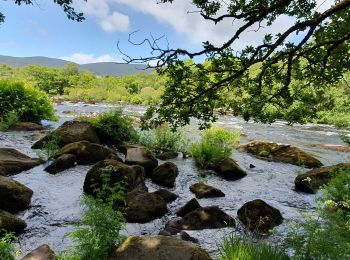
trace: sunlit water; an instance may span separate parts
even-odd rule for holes
[[[50,175],[43,170],[44,166],[42,165],[12,177],[27,186],[34,191],[31,207],[19,215],[28,223],[27,231],[19,238],[19,246],[22,251],[22,255],[45,243],[58,252],[68,247],[71,242],[65,235],[74,230],[72,224],[79,221],[81,214],[80,201],[84,179],[87,172],[92,166],[78,166],[55,175]],[[255,199],[262,199],[280,210],[285,220],[282,224],[274,229],[276,233],[267,239],[280,242],[287,233],[290,225],[289,219],[301,219],[300,211],[304,209],[311,211],[316,207],[315,198],[319,195],[312,195],[294,192],[294,179],[296,175],[308,170],[287,164],[263,161],[244,153],[234,152],[233,157],[249,175],[239,181],[226,181],[214,175],[208,175],[207,184],[220,188],[227,196],[219,198],[199,199],[201,206],[217,205],[227,213],[236,218],[237,211],[245,202]],[[240,129],[246,136],[241,138],[241,144],[251,140],[265,140],[291,144],[298,146],[317,157],[325,166],[349,161],[349,153],[339,152],[313,147],[312,144],[343,144],[338,136],[340,131],[332,127],[323,125],[307,125],[287,126],[282,121],[269,125],[245,121],[229,116],[222,116],[217,124],[234,129]],[[124,233],[128,235],[157,235],[163,228],[167,221],[174,219],[179,208],[195,196],[188,189],[193,184],[199,181],[198,175],[200,171],[195,167],[192,159],[184,159],[180,157],[172,160],[179,168],[179,175],[176,180],[176,187],[169,190],[179,195],[178,199],[168,205],[168,214],[151,222],[144,224],[127,224]],[[204,248],[215,258],[223,238],[235,232],[242,235],[243,229],[239,224],[236,229],[230,228],[196,231],[187,231],[191,236],[198,239],[200,245]],[[29,147],[45,133],[35,132],[0,132],[0,147],[11,147],[31,156],[36,156],[35,152]],[[110,105],[96,105],[64,103],[55,107],[60,121],[53,123],[45,122],[52,127],[56,127],[65,121],[80,115],[86,115],[102,112],[115,108]],[[140,106],[124,106],[124,113],[131,115],[139,115],[145,112],[145,108]],[[146,183],[150,191],[156,190],[160,187],[147,179]],[[255,168],[250,169],[249,164],[255,164]]]

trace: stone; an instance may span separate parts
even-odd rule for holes
[[[45,168],[45,172],[46,171],[52,174],[56,174],[67,169],[71,168],[75,166],[76,158],[76,156],[72,154],[64,154],[62,155],[61,155],[53,161],[50,165]]]
[[[269,205],[261,199],[255,199],[257,200],[250,201],[246,203],[237,211],[237,215],[240,221],[252,231],[258,233],[266,233],[274,227],[281,224],[283,220],[283,218],[279,210]]]
[[[41,164],[43,160],[36,158],[32,158],[14,149],[10,148],[0,148],[0,176],[8,176],[17,174],[23,171],[28,170],[32,168]]]
[[[175,201],[178,197],[177,195],[165,189],[160,189],[154,192],[154,193],[160,196],[168,203]]]
[[[29,207],[33,193],[33,191],[27,187],[20,183],[7,177],[0,176],[0,209],[7,211],[11,213],[15,213],[26,209]]]
[[[342,152],[350,152],[350,146],[345,145],[329,144],[315,144],[311,146],[315,147],[331,150]]]
[[[133,146],[135,147],[127,147],[125,163],[129,165],[139,165],[143,167],[144,167],[145,171],[146,177],[149,177],[154,169],[158,166],[158,161],[149,150],[143,147],[137,147]]]
[[[45,136],[35,143],[32,147],[34,149],[39,149],[43,148],[44,143],[55,138],[58,142],[59,147],[63,147],[68,144],[81,141],[88,141],[88,142],[100,144],[100,140],[98,136],[94,127],[90,123],[81,121],[76,121],[67,121],[55,130]]]
[[[161,160],[165,160],[163,161],[175,158],[179,157],[178,156],[178,152],[172,151],[165,151],[167,152],[163,152],[156,154],[156,158]]]
[[[19,122],[11,125],[8,130],[13,131],[36,131],[45,129],[40,125],[35,123],[29,122]]]
[[[195,194],[197,199],[205,198],[220,197],[224,197],[225,195],[222,191],[214,187],[207,185],[203,183],[197,183],[190,186],[190,191]]]
[[[21,259],[22,260],[56,260],[57,258],[54,252],[48,245],[44,244],[34,250]]]
[[[6,230],[8,232],[15,232],[13,233],[19,234],[23,232],[27,225],[26,225],[25,221],[24,221],[18,217],[6,211],[0,210],[0,233],[2,229]]]
[[[200,203],[199,205],[198,201],[194,198],[189,201],[182,207],[179,210],[176,214],[181,217],[182,217],[191,212],[199,208],[201,208]]]
[[[165,162],[165,163],[156,167],[153,171],[151,175],[151,180],[155,183],[159,185],[171,188],[175,186],[176,177],[177,177],[179,173],[177,167],[174,163],[170,162]]]
[[[270,142],[262,141],[252,141],[246,144],[243,144],[237,147],[238,151],[249,153],[257,157],[262,159],[266,159],[271,161],[287,163],[308,168],[314,168],[321,167],[322,163],[318,159],[314,158],[311,154],[307,153],[299,148],[288,144],[282,144]]]
[[[228,157],[225,157],[216,164],[214,169],[223,179],[230,180],[237,180],[246,176],[247,174],[234,160]]]
[[[117,248],[116,248],[108,259],[109,260],[211,260],[211,258],[207,252],[196,245],[190,242],[179,239],[175,237],[169,236],[155,236],[151,237],[147,236],[131,236],[122,244]]]
[[[329,182],[337,173],[347,169],[350,169],[350,163],[341,163],[336,165],[319,168],[313,169],[303,174],[297,176],[294,181],[296,190],[304,192],[313,194],[314,193],[321,187]]]

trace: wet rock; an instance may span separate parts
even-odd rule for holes
[[[249,167],[250,169],[255,168],[256,168],[256,166],[252,164],[250,164]]]
[[[174,237],[164,236],[156,236],[152,237],[144,236],[137,237],[135,236],[131,236],[113,252],[109,259],[110,260],[179,260],[211,260],[211,258],[207,252],[196,245],[192,243],[178,239]]]
[[[343,145],[331,144],[315,144],[311,146],[315,147],[331,150],[343,152],[350,152],[350,146]]]
[[[169,228],[168,230],[161,230],[159,233],[159,235],[166,236],[173,236],[179,239],[181,239],[185,241],[189,241],[193,243],[198,243],[198,241],[197,239],[192,237],[187,233],[181,230],[173,229]]]
[[[42,163],[42,160],[41,160],[37,158],[32,158],[24,154],[23,154],[16,150],[11,148],[0,148],[0,176],[7,176],[16,174],[26,170],[28,170]]]
[[[33,192],[32,190],[20,183],[16,181],[6,177],[0,175],[0,209],[7,211],[11,213],[15,213],[24,210],[28,208],[30,203]]]
[[[154,193],[140,192],[131,192],[126,194],[126,209],[125,207],[126,218],[128,222],[145,223],[160,217],[164,215],[167,211],[167,206],[165,200],[160,196]]]
[[[164,152],[156,154],[156,158],[162,160],[167,160],[175,158],[179,157],[178,156],[178,152],[171,151],[167,151],[165,152]]]
[[[346,169],[350,169],[350,163],[342,163],[335,165],[326,167],[318,168],[311,170],[303,174],[297,176],[294,181],[296,190],[308,193],[314,193],[322,186],[328,183],[331,179],[333,177],[339,172]]]
[[[314,168],[322,166],[322,163],[310,154],[305,152],[299,148],[286,144],[282,144],[270,142],[262,141],[253,141],[239,146],[238,146],[237,150],[243,152],[249,153],[257,157],[273,161],[287,163],[295,165],[302,166],[308,168]]]
[[[43,126],[40,125],[35,123],[29,122],[17,122],[19,123],[12,124],[9,128],[10,131],[33,131],[42,130],[44,129]]]
[[[43,148],[44,143],[50,140],[54,139],[58,141],[58,146],[62,147],[68,144],[81,141],[86,141],[99,144],[100,140],[94,128],[91,124],[87,122],[77,121],[67,121],[55,130],[50,133],[35,143],[32,147],[34,149],[39,149]]]
[[[166,231],[170,229],[185,230],[195,230],[210,229],[214,229],[228,227],[235,227],[235,222],[233,218],[224,212],[217,206],[210,206],[208,207],[199,208],[187,214],[180,219],[168,222],[165,227]]]
[[[174,187],[176,178],[178,175],[178,169],[176,165],[174,163],[170,162],[165,162],[165,163],[156,167],[153,171],[151,175],[151,178],[153,182],[159,185],[167,187]]]
[[[71,168],[75,166],[76,158],[76,156],[72,154],[63,154],[54,160],[49,166],[45,168],[45,172],[46,171],[52,174],[55,174],[65,170]]]
[[[203,183],[197,183],[190,186],[190,191],[194,193],[198,199],[203,198],[220,197],[224,197],[225,195],[222,191],[214,187],[207,185]]]
[[[197,200],[194,198],[189,201],[182,207],[181,207],[177,213],[177,217],[178,216],[182,217],[191,212],[201,207]]]
[[[165,189],[160,189],[154,192],[154,193],[160,196],[168,203],[169,203],[176,200],[178,197],[177,195]]]
[[[237,180],[246,176],[247,174],[234,160],[228,157],[225,157],[225,158],[218,162],[215,167],[215,171],[224,179],[229,180]]]
[[[0,210],[0,233],[3,229],[9,232],[13,232],[17,234],[19,234],[23,232],[27,225],[26,225],[25,221],[14,215],[2,210]]]
[[[282,223],[283,219],[281,214],[279,210],[269,205],[262,200],[258,199],[246,203],[238,210],[237,215],[239,219],[243,224],[247,226],[249,230],[258,233],[267,233],[271,229],[276,226]]]
[[[72,154],[76,156],[77,163],[80,164],[88,164],[95,163],[102,160],[108,159],[112,157],[117,158],[119,158],[114,150],[113,150],[102,145],[93,143],[86,141],[78,141],[80,142],[76,142],[68,144],[62,148],[59,152],[58,156],[65,154]],[[123,161],[120,158],[119,161]]]
[[[132,147],[127,147],[125,163],[129,165],[139,165],[143,167],[144,167],[145,171],[146,177],[150,177],[151,174],[154,169],[158,166],[158,162],[157,160],[149,150],[143,147],[139,147],[131,146]]]
[[[54,252],[48,245],[44,244],[34,250],[21,259],[22,260],[56,260],[57,258]]]
[[[139,166],[129,166],[122,163],[118,161],[107,159],[109,160],[104,160],[97,163],[89,170],[85,178],[83,189],[86,194],[96,196],[95,189],[101,188],[103,182],[102,177],[103,173],[105,173],[107,168],[110,175],[110,184],[112,188],[117,182],[124,182],[125,187],[127,192],[135,190],[140,191],[147,191],[147,188],[145,184],[145,176],[143,168]]]

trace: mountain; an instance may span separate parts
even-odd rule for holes
[[[80,64],[76,64],[81,71],[90,71],[94,73],[99,76],[121,76],[138,73],[147,72],[152,72],[154,69],[147,69],[146,65],[138,64],[132,64],[109,62],[100,62],[98,63]],[[55,68],[62,68],[67,64],[72,62],[64,60],[53,58],[43,57],[39,56],[31,57],[16,57],[0,55],[0,64],[4,64],[13,67],[22,67],[30,65],[38,65],[50,67]]]

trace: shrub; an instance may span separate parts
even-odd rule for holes
[[[191,146],[189,150],[190,154],[194,157],[197,165],[202,168],[212,167],[223,158],[231,155],[234,147],[237,145],[241,134],[237,131],[232,131],[222,128],[217,127],[213,127],[203,131],[201,135],[201,141],[198,143]]]
[[[340,136],[341,140],[349,146],[350,146],[350,137],[344,134],[341,134]]]
[[[54,109],[51,102],[48,97],[45,93],[32,86],[26,85],[22,82],[11,81],[7,80],[0,80],[0,118],[3,122],[11,113],[17,113],[19,121],[39,122],[43,119],[51,120],[55,119],[54,113]]]
[[[8,113],[4,118],[0,118],[0,130],[7,130],[10,126],[19,121],[19,118],[16,112],[12,112],[12,111]]]
[[[4,260],[15,260],[16,250],[16,248],[12,242],[12,241],[14,238],[13,234],[5,232],[3,236],[4,237],[0,237],[0,258]]]
[[[128,117],[122,114],[122,109],[116,109],[116,110],[99,114],[96,118],[81,118],[84,120],[88,121],[96,128],[98,132],[100,137],[106,141],[111,141],[116,144],[122,144],[126,142],[132,142],[137,140],[137,133],[132,124],[132,120]]]
[[[276,247],[271,245],[260,242],[254,242],[247,238],[238,238],[232,235],[228,238],[225,238],[223,244],[220,249],[219,260],[286,260],[290,259],[287,255]]]

